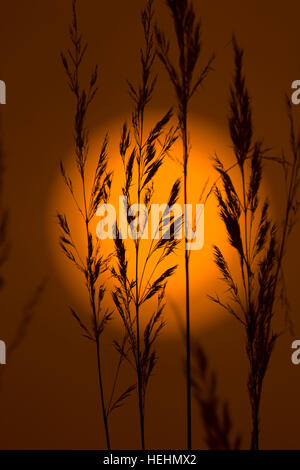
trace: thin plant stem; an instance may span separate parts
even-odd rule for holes
[[[138,387],[139,414],[140,422],[140,428],[141,444],[142,450],[145,450],[144,420],[144,407],[143,400],[142,381],[141,366],[140,362],[141,358],[140,337],[140,319],[139,308],[140,304],[139,291],[139,255],[140,241],[138,238],[136,241],[136,252],[135,264],[136,272],[135,270],[136,293],[135,303],[136,313],[136,326],[137,348],[137,365]],[[140,208],[141,186],[141,169],[143,133],[143,108],[141,112],[140,139],[138,162],[138,208]],[[138,213],[137,223],[139,231],[139,215]]]
[[[185,0],[166,0],[166,3],[170,10],[173,18],[174,28],[177,36],[178,56],[178,66],[175,66],[170,57],[170,44],[166,39],[164,34],[157,26],[156,31],[156,36],[158,48],[158,54],[168,74],[176,94],[178,111],[178,125],[180,132],[183,152],[182,159],[184,186],[184,205],[188,204],[188,162],[189,158],[188,137],[188,107],[191,99],[210,71],[214,56],[212,56],[202,70],[196,72],[202,46],[201,43],[200,21],[197,19],[192,2]],[[185,253],[184,257],[185,269],[185,299],[186,329],[185,335],[186,385],[186,408],[187,430],[187,448],[189,451],[192,447],[191,378],[191,344],[190,321],[190,292],[189,265],[190,253],[187,249],[188,244],[188,233],[187,220],[184,221],[185,233]]]
[[[127,223],[135,225],[136,235],[132,236],[134,243],[135,253],[133,261],[134,269],[133,279],[129,278],[128,272],[127,247],[122,238],[117,236],[115,240],[115,245],[117,265],[110,270],[117,284],[113,294],[113,300],[123,322],[128,339],[129,347],[124,356],[133,368],[137,377],[137,392],[139,419],[139,431],[142,449],[146,449],[145,434],[145,409],[147,387],[157,361],[157,355],[154,345],[165,324],[163,317],[165,290],[168,278],[172,276],[178,266],[167,267],[153,282],[151,278],[158,265],[176,250],[178,243],[174,231],[169,238],[165,238],[161,235],[156,241],[152,240],[148,254],[144,259],[141,253],[141,232],[146,228],[141,222],[141,202],[149,211],[155,189],[154,180],[167,154],[177,139],[177,130],[172,125],[167,132],[165,129],[172,117],[171,109],[146,133],[144,121],[147,106],[151,100],[156,83],[156,76],[153,77],[152,67],[156,56],[153,39],[153,0],[147,0],[141,15],[144,34],[144,46],[140,51],[142,71],[138,86],[128,82],[130,95],[134,103],[134,107],[131,120],[131,129],[124,122],[120,145],[120,154],[122,159],[125,175],[125,183],[122,189],[123,194],[130,203],[133,197],[137,202],[137,210],[135,215],[127,214]],[[144,303],[157,298],[157,306],[153,308],[150,317],[141,321]],[[170,207],[177,201],[180,189],[180,183],[178,179],[173,185],[170,196]],[[151,276],[146,278],[146,270],[149,260],[156,254],[160,254],[159,260],[154,267]],[[159,152],[157,148],[158,139],[164,136],[164,142]],[[162,221],[159,228],[163,228]],[[131,142],[131,133],[134,137]]]
[[[192,447],[192,438],[191,403],[191,349],[190,326],[190,293],[189,270],[189,253],[187,249],[187,236],[188,234],[186,217],[184,222],[185,232],[185,275],[186,297],[186,333],[185,337],[186,347],[186,376],[187,378],[186,383],[187,405],[187,447],[190,451]],[[183,119],[183,127],[182,132],[184,163],[184,200],[185,208],[188,203],[187,187],[188,167],[188,155],[187,132],[187,112],[185,108]]]
[[[96,346],[97,368],[99,385],[100,395],[100,402],[105,432],[107,450],[111,450],[110,441],[110,437],[109,430],[106,407],[105,406],[104,389],[102,375],[102,371],[100,349],[100,344],[99,335],[96,335]],[[97,324],[97,317],[95,299],[95,291],[93,278],[93,274],[91,269],[92,263],[92,256],[88,248],[87,257],[88,279],[88,288],[90,297],[90,301],[92,308],[92,312],[94,324],[96,330]],[[89,245],[90,232],[89,227],[90,222],[88,217],[87,200],[86,193],[85,176],[82,172],[82,189],[83,193],[84,209],[85,223],[87,244]]]
[[[101,365],[100,350],[99,338],[97,338],[96,342],[97,354],[97,358],[98,374],[99,384],[101,399],[101,405],[104,424],[105,430],[106,441],[107,449],[110,450],[111,448],[110,443],[110,439],[108,423],[106,410],[105,407],[104,390],[102,376]]]
[[[120,356],[109,404],[107,408],[105,401],[105,390],[103,376],[103,361],[100,337],[112,316],[112,312],[103,308],[102,303],[106,289],[100,280],[102,274],[108,270],[110,255],[104,256],[100,253],[99,240],[95,242],[91,230],[91,222],[96,214],[97,209],[101,203],[107,203],[109,198],[112,179],[112,174],[107,171],[108,160],[107,155],[107,148],[108,140],[106,135],[99,155],[92,183],[92,188],[88,196],[86,186],[86,163],[89,152],[89,145],[88,130],[86,126],[86,116],[90,105],[94,98],[97,91],[97,82],[98,76],[97,67],[95,67],[86,86],[82,86],[79,78],[81,67],[87,48],[78,27],[76,6],[77,2],[72,0],[73,20],[69,29],[72,48],[67,50],[67,54],[61,54],[62,61],[68,80],[69,87],[75,98],[76,108],[74,123],[75,161],[80,178],[81,184],[78,191],[80,195],[80,203],[71,179],[67,174],[62,162],[60,166],[63,179],[73,199],[82,219],[86,237],[87,248],[85,257],[81,255],[74,241],[66,214],[57,213],[58,221],[61,230],[60,245],[65,255],[83,275],[88,293],[91,318],[88,324],[72,309],[71,310],[73,316],[79,325],[84,337],[95,343],[95,348],[101,412],[105,432],[106,448],[111,449],[109,426],[109,416],[112,411],[120,407],[133,390],[134,386],[129,387],[115,399],[114,395],[123,357],[127,337],[124,336],[123,346],[118,349]]]
[[[247,357],[249,362],[248,383],[248,391],[251,409],[251,435],[250,448],[257,451],[260,447],[260,406],[264,380],[274,348],[279,335],[273,331],[273,321],[276,311],[276,301],[284,295],[284,283],[281,275],[283,258],[289,234],[296,221],[299,206],[298,195],[300,163],[300,135],[296,139],[290,103],[287,103],[290,122],[290,141],[293,158],[292,163],[285,158],[267,157],[260,141],[253,142],[252,110],[243,72],[243,52],[233,37],[233,45],[235,56],[235,71],[233,83],[230,89],[230,105],[229,128],[237,165],[239,169],[242,182],[241,196],[229,174],[233,166],[227,170],[216,155],[214,165],[222,180],[222,191],[215,185],[215,192],[220,210],[220,216],[224,223],[231,246],[235,249],[240,261],[240,280],[236,280],[232,273],[229,265],[218,246],[214,247],[215,262],[227,287],[226,291],[230,298],[230,303],[220,300],[218,295],[208,297],[232,315],[242,324],[245,331]],[[263,177],[263,168],[262,163],[264,159],[275,161],[283,166],[286,183],[288,187],[286,206],[282,228],[280,231],[269,216],[269,201],[260,202],[260,190]],[[246,162],[250,158],[250,164],[249,179],[246,171]]]

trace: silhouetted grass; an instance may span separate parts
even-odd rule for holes
[[[215,156],[215,167],[219,174],[222,182],[222,191],[216,184],[215,191],[220,210],[220,216],[224,222],[230,243],[237,253],[240,268],[239,279],[234,278],[229,265],[218,246],[214,246],[214,258],[226,285],[230,301],[223,300],[217,295],[210,298],[226,310],[238,320],[244,328],[246,339],[246,350],[249,362],[248,388],[252,414],[251,449],[259,449],[259,422],[261,398],[263,383],[278,335],[273,330],[274,317],[282,279],[281,273],[283,256],[285,251],[288,236],[295,222],[295,217],[298,209],[297,192],[299,181],[299,157],[300,139],[296,140],[292,116],[288,105],[291,128],[291,145],[293,156],[292,165],[288,165],[285,158],[279,159],[270,158],[284,165],[288,190],[285,218],[280,231],[269,216],[269,200],[260,201],[260,192],[263,175],[263,161],[268,158],[261,142],[254,140],[251,104],[243,73],[243,52],[233,38],[235,61],[235,72],[230,93],[229,129],[236,161],[234,166],[238,169],[241,186],[239,191],[238,181],[233,181],[220,160]]]
[[[14,335],[11,341],[5,341],[6,345],[6,363],[9,363],[11,358],[14,353],[21,345],[26,337],[30,324],[32,323],[38,302],[44,290],[46,284],[46,280],[42,280],[37,286],[29,300],[22,309],[21,318],[16,327]],[[8,229],[9,213],[7,207],[6,209],[3,201],[4,179],[5,170],[4,159],[4,154],[2,138],[1,119],[0,122],[0,199],[0,267],[2,268],[8,259],[10,250],[10,244],[8,236]],[[3,270],[0,275],[0,291],[5,286],[5,278]],[[0,369],[0,377],[2,378],[6,368],[4,365]],[[3,309],[2,314],[8,314]]]
[[[210,368],[208,358],[203,347],[195,339],[192,343],[192,362],[191,385],[195,401],[198,406],[204,429],[204,440],[209,450],[236,450],[240,448],[242,439],[240,434],[236,434],[234,431],[228,402],[220,398],[218,391],[218,383],[216,373]],[[183,339],[185,338],[185,328],[180,315],[180,311],[174,303],[172,306],[177,318],[180,333]]]
[[[202,48],[201,38],[200,23],[195,14],[193,3],[186,0],[166,0],[167,5],[172,15],[177,42],[178,52],[178,65],[174,65],[169,52],[170,44],[166,39],[164,34],[157,26],[156,31],[156,36],[158,48],[158,55],[164,66],[168,74],[175,91],[177,101],[178,115],[178,123],[183,147],[182,156],[184,187],[184,204],[188,204],[188,171],[189,149],[188,135],[189,131],[188,120],[188,112],[191,99],[205,79],[211,68],[213,56],[208,62],[203,69],[199,71],[199,61]],[[190,291],[189,264],[190,252],[185,248],[185,272],[186,294],[186,366],[187,388],[187,448],[191,450],[192,442],[191,409],[191,350],[190,327]],[[185,221],[186,235],[187,238],[187,221]]]
[[[154,347],[156,340],[164,325],[163,314],[165,303],[165,289],[168,278],[173,275],[176,266],[168,267],[155,277],[162,264],[175,249],[178,243],[175,235],[182,222],[171,217],[170,238],[164,238],[168,217],[166,213],[162,214],[156,232],[159,236],[158,240],[152,240],[148,253],[145,258],[141,258],[141,236],[145,228],[145,222],[141,216],[141,211],[139,209],[135,215],[127,215],[128,224],[136,223],[136,229],[139,233],[133,241],[135,249],[135,274],[134,279],[129,279],[127,252],[128,248],[121,237],[118,228],[115,241],[117,265],[111,272],[117,282],[117,286],[113,293],[113,299],[121,317],[127,334],[128,346],[125,350],[116,342],[117,350],[126,358],[136,371],[138,386],[138,398],[140,422],[141,448],[145,450],[145,404],[147,387],[157,359]],[[152,26],[153,14],[153,0],[148,0],[146,6],[141,15],[145,42],[144,46],[141,52],[141,79],[139,85],[135,86],[129,82],[129,91],[134,104],[131,123],[132,133],[124,123],[120,145],[120,153],[123,164],[125,176],[125,183],[123,189],[123,195],[127,197],[128,206],[137,201],[138,209],[143,201],[149,213],[154,191],[154,181],[167,153],[171,148],[176,139],[176,129],[171,127],[165,134],[163,133],[171,118],[173,112],[169,111],[146,135],[144,120],[147,106],[151,101],[157,78],[152,76],[152,68],[155,57]],[[144,328],[141,323],[142,308],[149,300],[157,298],[157,306],[152,315],[146,320]],[[176,181],[172,189],[169,200],[169,206],[173,205],[177,200],[180,184]],[[160,146],[160,138],[164,139]],[[157,261],[154,256],[159,256]]]
[[[102,374],[102,363],[103,359],[100,352],[100,339],[105,328],[112,318],[112,311],[103,307],[103,302],[106,288],[102,281],[102,274],[108,270],[109,256],[104,256],[101,252],[100,240],[91,231],[91,223],[100,204],[108,201],[112,179],[112,175],[107,169],[108,160],[107,153],[108,138],[104,139],[94,174],[91,192],[87,194],[86,183],[86,165],[89,153],[88,148],[89,139],[86,124],[87,113],[97,91],[97,67],[95,67],[86,86],[81,86],[80,74],[87,47],[78,28],[76,5],[76,0],[73,0],[73,19],[70,29],[71,49],[68,50],[66,55],[62,53],[62,61],[68,80],[69,87],[75,98],[76,107],[74,125],[75,163],[80,177],[81,188],[74,188],[72,180],[68,176],[62,163],[61,168],[62,177],[74,201],[75,206],[81,217],[82,223],[86,236],[86,253],[81,255],[75,243],[67,216],[59,213],[57,217],[61,232],[60,245],[65,255],[82,274],[88,291],[91,319],[89,324],[72,308],[71,312],[81,329],[83,336],[95,343],[100,394],[100,400],[105,431],[107,448],[110,449],[110,436],[108,419],[111,412],[120,406],[131,392],[132,386],[123,392],[115,399],[116,385],[123,357],[120,358],[111,395],[106,405],[105,401],[104,386]]]
[[[20,321],[16,328],[13,339],[7,344],[6,351],[6,362],[10,361],[13,354],[20,346],[23,342],[27,334],[29,326],[32,322],[37,305],[46,285],[46,280],[42,280],[38,285],[30,298],[23,308]],[[2,140],[0,137],[0,267],[2,267],[7,260],[9,255],[10,247],[8,236],[8,211],[4,206],[3,200],[4,178],[5,169],[4,160],[4,153]],[[0,275],[0,290],[4,287],[5,280],[4,273]],[[1,377],[6,367],[1,367]]]
[[[209,367],[208,360],[203,348],[199,344],[193,347],[193,356],[195,360],[195,366],[192,375],[192,385],[194,392],[194,396],[199,408],[204,427],[205,437],[205,442],[210,450],[236,450],[240,449],[241,441],[241,434],[233,435],[233,425],[230,417],[229,406],[226,401],[221,401],[218,395],[217,386],[217,380],[215,372],[211,371]]]
[[[289,141],[290,147],[290,154],[288,158],[283,151],[282,158],[277,160],[281,163],[284,172],[285,190],[285,207],[284,218],[281,225],[282,229],[277,268],[275,279],[276,280],[274,289],[280,284],[279,300],[281,301],[281,306],[285,309],[287,318],[291,332],[293,333],[293,325],[289,315],[289,303],[286,290],[286,285],[284,277],[284,272],[282,264],[286,250],[289,237],[297,221],[300,203],[299,201],[300,169],[300,131],[296,132],[291,102],[287,96],[286,99],[287,112],[289,123],[290,137]]]

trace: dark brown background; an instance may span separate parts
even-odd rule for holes
[[[25,341],[6,366],[1,389],[0,447],[4,449],[35,448],[100,448],[104,441],[98,406],[94,356],[91,346],[81,338],[67,307],[72,301],[59,280],[51,258],[45,223],[54,224],[54,213],[49,213],[49,198],[60,160],[70,153],[72,142],[72,107],[59,57],[60,51],[68,45],[67,28],[70,18],[70,2],[54,0],[2,2],[0,22],[0,77],[7,84],[7,105],[1,107],[6,169],[5,186],[5,202],[10,212],[9,236],[11,244],[11,253],[5,268],[6,285],[1,297],[1,338],[9,343],[13,338],[22,315],[22,308],[41,279],[47,277],[48,283]],[[217,55],[214,71],[194,101],[193,111],[226,129],[228,87],[232,71],[232,51],[229,43],[233,30],[246,53],[247,80],[253,100],[255,124],[258,135],[278,153],[288,143],[288,131],[284,103],[284,93],[290,89],[291,82],[300,77],[299,1],[218,1],[195,2],[203,20],[204,59],[214,50]],[[100,64],[101,83],[100,93],[91,115],[92,129],[120,114],[128,113],[130,109],[125,80],[137,76],[138,45],[142,39],[139,17],[142,1],[109,1],[86,0],[79,3],[80,24],[89,44],[89,60]],[[182,370],[181,340],[179,335],[161,336],[159,366],[150,389],[151,403],[147,411],[147,441],[150,448],[183,448],[185,444],[184,385]],[[299,430],[300,410],[299,402],[300,368],[290,363],[292,337],[287,333],[279,341],[266,379],[262,405],[262,447],[267,448],[300,448]],[[247,365],[243,347],[243,333],[232,319],[228,318],[215,327],[195,332],[206,348],[213,368],[217,371],[221,396],[229,400],[235,428],[243,433],[244,445],[248,445],[250,420],[246,386]],[[132,400],[112,420],[112,444],[114,448],[138,448],[136,401]],[[299,331],[298,267],[299,263],[298,239],[300,232],[299,224],[292,237],[286,264],[286,274],[296,335]],[[153,106],[168,107],[172,99],[168,82],[163,72]],[[194,446],[203,447],[201,425],[196,407],[194,413]],[[162,1],[157,1],[160,23],[170,31],[169,17]],[[275,188],[274,201],[280,205],[281,189]],[[109,362],[106,366],[107,378],[111,375]]]

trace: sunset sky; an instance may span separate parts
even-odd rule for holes
[[[0,339],[9,344],[13,341],[24,314],[24,310],[41,281],[47,282],[23,341],[0,371],[1,449],[85,449],[104,448],[104,435],[99,406],[95,357],[92,344],[80,335],[80,331],[70,313],[69,306],[76,307],[86,316],[86,291],[80,276],[63,256],[58,244],[57,211],[72,213],[72,201],[61,179],[59,164],[62,159],[69,174],[75,175],[73,140],[74,103],[68,88],[59,53],[69,47],[68,28],[71,18],[71,1],[18,1],[2,5],[0,23],[0,79],[5,81],[7,89],[7,105],[1,105],[0,126],[4,157],[4,205],[9,211],[8,235],[10,251],[3,269],[5,283],[1,294]],[[280,156],[283,149],[289,151],[289,131],[284,94],[291,95],[291,83],[300,77],[299,1],[267,2],[230,0],[226,1],[194,1],[197,14],[202,16],[203,64],[215,53],[213,70],[193,100],[189,116],[191,149],[190,166],[190,198],[195,205],[207,178],[211,185],[217,177],[210,159],[215,153],[230,166],[233,158],[227,126],[229,89],[233,72],[232,32],[245,52],[245,72],[252,103],[255,137],[263,140],[271,155]],[[99,91],[89,113],[90,143],[90,163],[92,168],[106,131],[109,135],[109,167],[115,173],[112,195],[117,201],[122,183],[121,161],[118,152],[119,139],[124,120],[130,121],[132,110],[126,79],[137,82],[139,71],[139,48],[143,41],[139,12],[143,2],[137,0],[105,2],[77,0],[80,27],[88,43],[86,68],[88,74],[94,64],[99,64]],[[191,255],[191,305],[192,337],[203,345],[217,378],[219,396],[229,404],[234,431],[242,434],[242,448],[249,446],[250,412],[246,387],[248,367],[244,343],[244,331],[237,322],[214,305],[207,296],[225,290],[213,261],[212,244],[224,246],[224,254],[235,263],[223,225],[218,216],[216,201],[212,195],[205,208],[205,234],[204,249]],[[167,287],[166,326],[158,341],[158,363],[149,388],[149,402],[146,407],[146,436],[148,448],[180,449],[185,447],[185,416],[184,345],[181,330],[184,319],[184,252],[182,246],[172,260],[181,265]],[[300,224],[292,232],[284,265],[295,337],[291,335],[282,315],[276,323],[278,331],[286,331],[279,339],[266,377],[262,400],[262,449],[300,449],[299,431],[300,407],[299,402],[300,368],[291,363],[291,342],[300,337],[298,266],[300,261],[298,245]],[[136,449],[139,445],[137,404],[134,396],[111,417],[112,445],[114,449]],[[145,124],[150,127],[175,104],[174,94],[164,70],[157,61],[155,67],[159,74],[158,83]],[[279,221],[282,216],[284,189],[282,172],[276,165],[267,163],[261,192],[271,200],[273,217]],[[118,358],[112,347],[113,338],[121,336],[122,328],[117,313],[101,345],[105,359],[104,376],[109,383],[113,378],[113,369]],[[180,175],[181,169],[173,160],[166,160],[156,184],[159,201],[164,202],[174,180]],[[203,427],[196,404],[193,404],[193,446],[204,449]],[[163,0],[155,0],[158,24],[172,37],[172,24]],[[121,374],[121,386],[130,385],[136,378],[127,365]],[[79,241],[83,239],[79,222],[74,214],[72,223]],[[300,106],[293,106],[296,120],[300,124]],[[110,251],[110,242],[105,242],[104,250]],[[113,281],[107,276],[106,282],[109,289]],[[180,145],[175,150],[180,157]]]

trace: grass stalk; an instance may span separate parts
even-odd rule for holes
[[[135,302],[136,316],[136,326],[137,348],[137,365],[138,387],[139,414],[140,416],[140,426],[141,444],[142,450],[145,450],[145,441],[144,418],[144,412],[142,390],[141,360],[141,356],[140,353],[141,349],[140,344],[140,316],[139,307],[140,303],[139,286],[139,257],[140,241],[138,238],[136,241],[136,248],[135,252],[136,256],[135,261],[136,273],[135,271],[136,287],[136,298]],[[142,156],[141,145],[139,145],[138,170],[138,207],[140,206],[141,190],[141,162]],[[141,128],[140,132],[141,136],[141,143],[142,141],[143,123],[143,119],[141,115]],[[139,225],[139,214],[138,216],[138,227]],[[141,112],[143,115],[143,108]]]
[[[240,449],[242,439],[239,433],[234,432],[228,402],[224,401],[219,398],[217,378],[216,373],[212,371],[206,354],[203,348],[198,345],[193,345],[192,351],[195,362],[192,377],[192,386],[194,393],[195,400],[198,406],[204,426],[204,436],[205,442],[209,450],[236,450]]]
[[[146,257],[141,257],[141,233],[145,228],[141,220],[141,203],[143,202],[149,213],[154,192],[154,180],[165,158],[176,139],[177,129],[170,127],[168,131],[164,130],[172,117],[171,109],[154,126],[150,132],[146,131],[144,122],[147,106],[151,101],[157,78],[151,73],[155,57],[153,38],[153,0],[147,0],[141,16],[144,35],[144,46],[141,51],[141,65],[142,71],[140,83],[136,86],[128,82],[130,94],[134,104],[130,129],[124,123],[120,145],[120,153],[123,164],[125,176],[125,183],[122,191],[130,206],[133,199],[137,201],[138,210],[135,216],[127,214],[128,225],[135,223],[137,235],[133,237],[133,241],[135,249],[134,270],[134,278],[130,279],[128,274],[127,247],[119,233],[118,226],[115,242],[117,267],[112,269],[112,274],[117,282],[113,295],[114,302],[123,322],[125,331],[128,336],[129,348],[123,355],[135,370],[137,382],[139,420],[139,429],[142,449],[146,449],[145,436],[145,409],[147,386],[157,361],[157,356],[154,348],[156,339],[164,326],[163,316],[165,291],[167,280],[175,271],[176,266],[168,267],[153,281],[153,277],[156,271],[175,249],[178,243],[175,238],[176,230],[174,216],[171,220],[172,229],[170,238],[164,238],[163,234],[166,220],[166,214],[161,216],[159,223],[156,229],[159,234],[158,240],[152,240]],[[146,303],[155,297],[157,301],[157,306],[146,322],[140,320]],[[177,201],[179,190],[178,180],[173,186],[170,196],[170,207]],[[121,349],[120,345],[116,343],[117,351]],[[157,254],[158,260],[154,259]]]
[[[101,336],[105,328],[112,318],[112,311],[103,307],[103,301],[106,291],[105,285],[101,282],[102,274],[108,270],[110,255],[105,256],[101,253],[100,240],[93,235],[91,225],[99,204],[108,202],[112,180],[112,175],[107,169],[108,161],[107,150],[108,140],[105,136],[99,155],[92,183],[91,191],[87,195],[86,172],[86,164],[88,157],[89,139],[86,124],[87,113],[97,91],[97,82],[98,76],[97,67],[95,67],[86,86],[81,86],[80,74],[87,47],[78,28],[77,13],[77,1],[73,0],[73,20],[69,30],[72,48],[67,50],[67,54],[62,54],[62,61],[68,80],[69,87],[75,99],[76,107],[74,125],[75,161],[81,183],[81,191],[77,192],[62,163],[61,168],[62,177],[74,201],[75,206],[81,217],[83,226],[86,236],[86,251],[83,257],[76,245],[66,214],[58,214],[58,222],[61,230],[60,245],[65,255],[79,271],[83,274],[89,297],[90,319],[89,325],[75,310],[71,309],[72,314],[80,327],[84,337],[95,343],[95,350],[100,400],[100,404],[107,450],[111,449],[109,422],[109,417],[112,411],[121,406],[132,390],[131,386],[115,399],[115,392],[123,356],[121,354],[117,368],[110,399],[106,405],[103,375],[103,358],[101,352]],[[126,347],[126,341],[124,337],[121,352]]]
[[[183,169],[184,191],[184,204],[188,204],[188,166],[189,154],[188,131],[188,111],[190,102],[193,96],[203,82],[211,68],[214,57],[212,56],[206,65],[200,72],[196,72],[199,65],[200,54],[202,49],[201,45],[200,22],[196,17],[193,4],[187,0],[167,0],[166,3],[172,15],[177,40],[178,52],[178,67],[174,66],[170,57],[169,50],[170,44],[166,39],[164,34],[157,26],[156,31],[156,36],[159,56],[169,76],[170,80],[174,87],[177,99],[178,115],[178,121],[182,143],[183,153],[182,157]],[[192,423],[191,400],[192,395],[191,384],[191,345],[190,322],[190,292],[189,265],[190,253],[187,249],[188,238],[187,221],[185,221],[185,257],[184,255],[185,269],[186,305],[186,331],[185,336],[186,358],[186,405],[187,427],[187,449],[192,449]]]
[[[284,155],[281,159],[269,157],[261,142],[254,142],[251,104],[243,72],[243,52],[233,37],[233,44],[235,60],[235,71],[230,93],[229,129],[241,183],[240,190],[236,182],[232,180],[219,158],[215,156],[215,168],[218,172],[222,181],[222,190],[216,184],[215,191],[220,210],[220,216],[224,223],[230,243],[236,252],[240,262],[240,279],[232,275],[229,265],[218,247],[214,247],[215,262],[226,285],[229,301],[223,300],[217,295],[210,298],[227,311],[244,326],[246,341],[246,351],[249,363],[248,390],[251,409],[251,450],[260,449],[260,406],[264,380],[278,336],[273,327],[278,299],[283,296],[282,292],[284,288],[282,266],[283,259],[287,244],[288,237],[295,223],[299,205],[298,198],[299,174],[300,136],[295,137],[294,124],[289,101],[288,110],[290,122],[290,141],[293,157],[291,162],[286,159]],[[279,230],[269,215],[269,201],[260,202],[261,183],[263,179],[263,160],[273,160],[283,165],[287,189],[287,199],[284,219]]]

